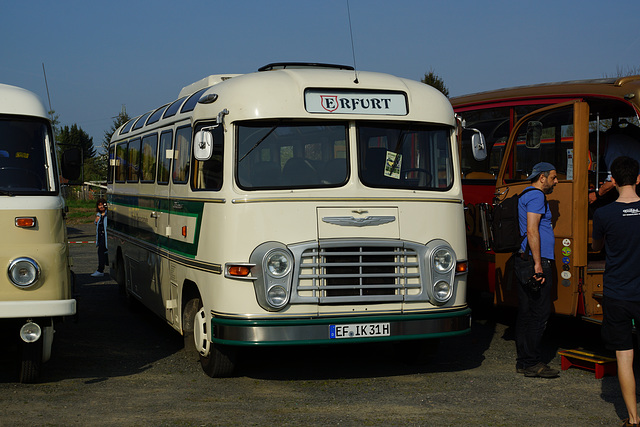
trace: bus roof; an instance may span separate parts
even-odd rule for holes
[[[455,122],[452,107],[449,101],[442,93],[430,86],[419,82],[382,73],[358,71],[356,80],[354,72],[350,67],[327,66],[321,67],[307,64],[295,66],[276,64],[261,71],[247,74],[225,74],[209,76],[183,88],[180,92],[176,108],[189,103],[187,96],[193,95],[190,109],[180,108],[179,112],[170,116],[170,120],[175,121],[187,118],[186,114],[197,114],[200,118],[204,114],[214,118],[222,108],[227,108],[234,113],[234,120],[278,117],[307,118],[320,115],[306,111],[304,94],[307,89],[322,89],[352,92],[406,93],[407,114],[400,116],[385,116],[394,120],[423,121],[454,126]],[[147,119],[147,114],[133,118],[114,133],[114,138],[120,138],[130,131],[134,122]],[[135,123],[136,134],[143,133],[148,126]],[[165,113],[162,120],[153,122],[153,126],[161,126],[163,121],[169,120]],[[344,115],[334,114],[333,118],[348,118]],[[209,102],[197,103],[208,96]],[[322,115],[325,120],[330,115]]]
[[[622,98],[632,102],[637,108],[640,102],[640,75],[625,77],[570,81],[540,84],[499,89],[460,96],[451,98],[452,105],[457,108],[498,101],[514,101],[520,99],[528,99],[549,97],[570,98],[585,96],[602,96]]]
[[[4,84],[0,84],[0,114],[11,114],[32,116],[45,118],[48,119],[47,113],[40,99],[33,93],[25,89],[14,86]]]
[[[241,75],[242,74],[219,74],[217,75],[211,75],[184,87],[183,87],[179,93],[178,98],[181,98],[187,95],[197,92],[198,90],[206,88],[225,81],[234,77]]]

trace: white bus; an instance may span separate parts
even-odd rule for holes
[[[258,72],[245,75],[213,75],[183,88],[177,100],[129,121],[114,133],[110,144],[108,243],[111,272],[126,294],[139,300],[184,335],[186,350],[198,354],[204,371],[211,376],[228,376],[233,372],[237,350],[250,346],[323,344],[381,341],[415,341],[467,333],[470,329],[470,311],[465,300],[467,270],[464,219],[454,113],[446,97],[428,85],[383,74],[355,71],[350,67],[321,64],[281,63],[262,67]]]
[[[76,313],[76,302],[73,298],[65,220],[65,204],[61,193],[52,128],[43,105],[33,93],[18,87],[0,84],[0,230],[4,242],[0,247],[0,265],[5,271],[0,277],[0,333],[3,351],[16,348],[19,356],[19,381],[24,382],[35,382],[40,375],[42,363],[50,359],[54,330],[54,322]]]

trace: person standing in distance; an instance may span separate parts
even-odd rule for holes
[[[553,275],[552,268],[555,240],[551,215],[545,195],[551,193],[558,182],[556,170],[552,163],[542,162],[535,165],[528,178],[533,189],[521,195],[518,202],[520,235],[524,237],[520,250],[515,256],[514,266],[518,284],[518,313],[516,327],[516,346],[517,352],[516,371],[528,377],[554,378],[558,376],[559,371],[551,368],[541,361],[541,343],[546,324],[551,312],[551,289],[553,285]]]
[[[636,385],[633,369],[634,351],[632,330],[634,319],[636,325],[640,325],[640,265],[637,261],[640,247],[640,198],[636,193],[636,186],[640,182],[638,161],[629,157],[622,156],[615,159],[611,166],[611,181],[619,193],[617,200],[596,210],[593,219],[592,248],[597,251],[606,248],[606,261],[603,279],[603,311],[604,317],[601,332],[607,348],[616,352],[619,382],[622,394],[629,416],[624,422],[625,426],[640,426],[640,419],[637,412]]]
[[[98,249],[98,269],[90,275],[93,277],[100,277],[104,276],[104,270],[107,263],[107,246],[106,239],[107,217],[107,203],[105,199],[99,198],[96,204],[96,211],[97,211],[95,220],[96,228],[96,245]]]

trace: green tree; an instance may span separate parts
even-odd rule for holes
[[[82,149],[85,162],[97,154],[96,150],[93,144],[93,138],[88,135],[83,129],[76,124],[74,124],[70,127],[66,125],[59,129],[58,140],[63,149],[65,149],[71,146],[75,146]]]
[[[118,128],[130,120],[130,116],[126,113],[126,108],[123,104],[121,111],[118,115],[114,117],[114,120],[110,128],[104,132],[104,137],[102,143],[102,152],[107,154],[110,142],[113,135]]]
[[[432,69],[427,73],[425,73],[424,78],[420,81],[437,89],[441,92],[448,97],[449,95],[449,91],[445,84],[443,79],[435,73],[436,72]]]
[[[616,66],[616,73],[614,77],[623,77],[635,75],[640,75],[640,66],[634,67],[636,66],[627,66],[626,69],[620,66]],[[609,76],[604,76],[607,77]]]
[[[62,151],[66,150],[72,147],[82,148],[84,165],[83,179],[86,181],[95,180],[102,180],[104,179],[96,168],[95,163],[95,158],[97,154],[96,148],[94,147],[93,140],[83,129],[76,124],[70,126],[66,125],[58,128],[57,139],[59,146]]]
[[[97,174],[101,177],[100,180],[106,180],[108,171],[109,157],[109,145],[113,135],[118,128],[130,120],[130,117],[127,113],[124,104],[119,114],[115,116],[112,124],[109,129],[105,130],[103,139],[101,145],[101,150],[98,156],[95,158],[92,166]]]
[[[54,133],[56,136],[59,132],[59,126],[60,122],[59,119],[59,115],[53,109],[48,111],[48,115],[50,120],[51,120],[52,126]]]

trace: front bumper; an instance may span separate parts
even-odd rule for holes
[[[68,316],[76,314],[76,299],[68,299],[62,300],[6,301],[0,301],[0,318],[30,318],[47,317]]]
[[[445,337],[465,334],[470,332],[471,324],[471,310],[467,307],[442,311],[416,314],[377,316],[334,317],[309,319],[239,320],[212,316],[212,343],[240,346],[263,346],[325,344],[413,340]],[[342,339],[331,338],[330,333],[331,325],[375,324],[389,323],[389,336],[358,337]]]

